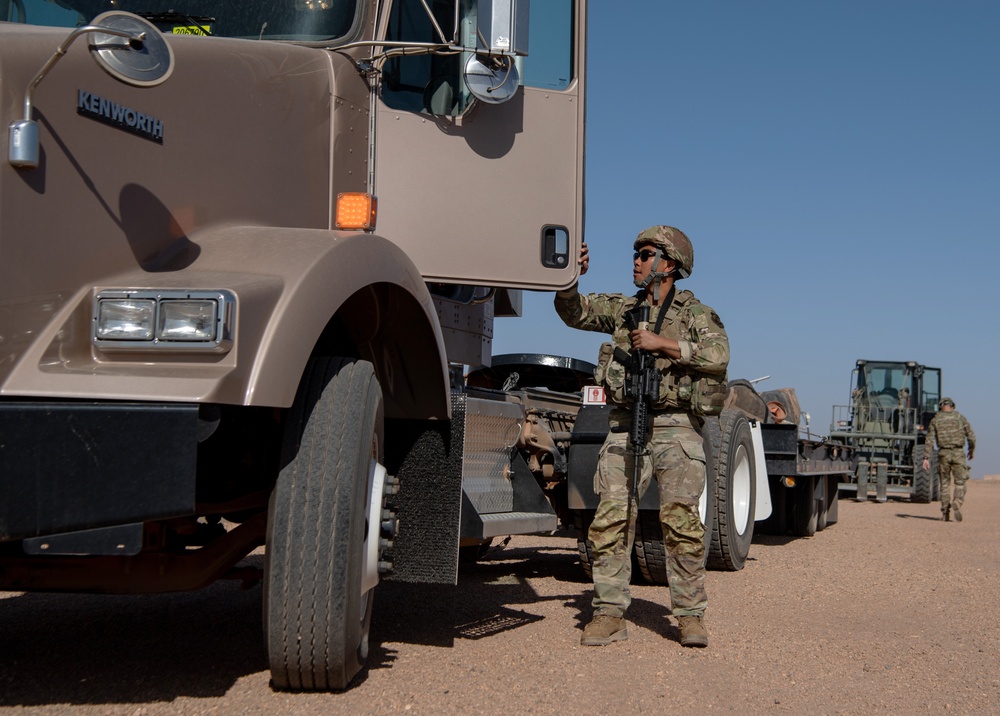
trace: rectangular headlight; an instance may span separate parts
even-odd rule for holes
[[[96,324],[96,337],[101,340],[151,340],[153,336],[155,309],[156,304],[154,300],[125,298],[113,299],[109,298],[98,301]]]
[[[163,300],[160,305],[156,336],[160,341],[211,341],[215,339],[217,328],[218,302],[210,299],[201,299],[197,300]]]
[[[158,350],[188,352],[226,352],[232,347],[235,324],[236,298],[229,290],[132,289],[101,290],[95,297],[93,344],[104,351]]]

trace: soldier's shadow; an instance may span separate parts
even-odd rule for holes
[[[933,521],[942,521],[939,516],[917,515],[902,513],[896,513],[896,517],[904,519],[915,519]]]

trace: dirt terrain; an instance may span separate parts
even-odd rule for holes
[[[578,646],[581,625],[589,616],[589,584],[582,578],[573,535],[516,538],[482,562],[462,570],[459,587],[382,585],[377,600],[371,664],[351,690],[340,694],[289,694],[271,692],[259,629],[261,588],[224,583],[199,593],[150,597],[0,594],[0,714],[168,714],[587,714],[692,712],[820,714],[1000,713],[1000,538],[1000,480],[971,482],[964,523],[942,523],[937,505],[840,501],[840,522],[807,539],[759,537],[743,572],[708,574],[710,647],[704,651],[680,648],[664,588],[636,585],[627,642],[601,648]]]

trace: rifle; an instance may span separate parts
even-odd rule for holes
[[[633,505],[638,499],[638,485],[641,479],[641,457],[650,454],[646,446],[649,432],[649,408],[659,397],[659,388],[661,376],[655,365],[655,358],[651,352],[641,349],[634,349],[630,354],[615,346],[614,358],[625,367],[627,372],[624,388],[625,397],[632,400],[632,416],[629,433],[629,440],[633,461],[633,469],[629,487],[626,529],[626,545],[631,524]],[[628,316],[628,323],[633,329],[649,330],[649,318],[650,308],[648,304],[640,303]]]

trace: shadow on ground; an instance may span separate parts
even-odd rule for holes
[[[219,583],[203,591],[182,594],[125,596],[61,594],[27,594],[0,599],[0,706],[62,704],[100,704],[168,702],[182,696],[215,698],[226,693],[240,677],[268,669],[262,637],[260,587],[244,590],[236,583]]]

